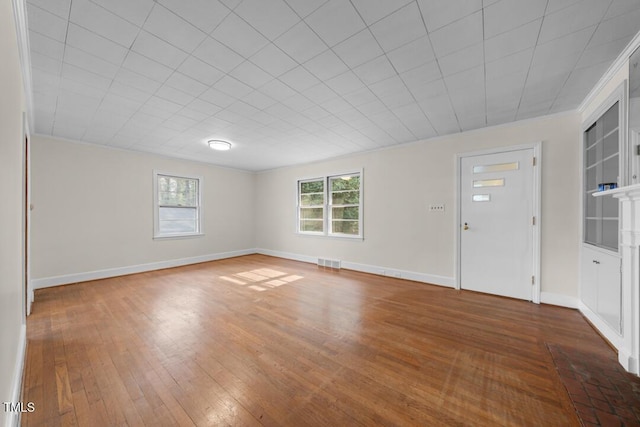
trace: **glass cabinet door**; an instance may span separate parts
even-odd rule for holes
[[[584,132],[585,191],[584,204],[584,242],[618,252],[618,200],[611,197],[592,197],[595,192],[617,187],[619,182],[620,168],[618,116],[619,112],[619,103],[617,102],[599,118]]]

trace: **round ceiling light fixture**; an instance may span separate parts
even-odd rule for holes
[[[208,143],[209,147],[215,150],[220,151],[226,151],[230,150],[232,145],[229,142],[221,140],[209,140]]]

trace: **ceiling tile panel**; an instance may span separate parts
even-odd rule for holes
[[[120,68],[120,69],[114,79],[114,81],[122,84],[136,89],[142,91],[152,94],[161,86],[161,83],[148,77],[147,77],[125,68]]]
[[[640,7],[634,11],[609,19],[605,20],[599,24],[590,42],[590,46],[596,46],[608,43],[612,41],[625,38],[630,40],[640,29]]]
[[[442,57],[438,60],[442,74],[446,76],[470,69],[482,64],[484,64],[484,43],[478,43],[478,44],[467,47],[448,55]]]
[[[302,18],[307,16],[316,10],[329,0],[285,0],[288,5]]]
[[[300,22],[274,41],[275,45],[299,63],[303,63],[327,49],[326,45],[308,26],[305,22]]]
[[[274,77],[278,77],[296,66],[298,64],[279,48],[273,44],[268,44],[258,52],[250,58],[250,61]]]
[[[92,2],[97,4],[115,14],[139,27],[143,25],[155,3],[154,0],[91,0]]]
[[[159,82],[163,82],[172,74],[173,69],[166,66],[144,56],[132,51],[130,51],[123,64],[123,67],[129,70],[145,76]]]
[[[66,20],[68,19],[71,4],[71,0],[27,0],[27,6],[29,9],[31,5],[36,6]]]
[[[381,55],[381,56],[363,64],[355,68],[353,71],[362,81],[366,86],[388,78],[397,75],[395,70],[385,55]]]
[[[131,46],[140,28],[121,18],[96,4],[86,0],[74,0],[72,4],[70,15],[70,21],[95,33],[113,41],[127,48]]]
[[[484,12],[484,37],[488,39],[543,17],[547,4],[547,0],[501,0],[495,2],[490,5],[485,5]]]
[[[108,78],[113,79],[118,71],[119,67],[106,61],[105,61],[98,57],[90,54],[78,49],[68,46],[65,51],[64,62],[94,73]]]
[[[208,86],[179,72],[175,72],[166,80],[165,84],[169,86],[196,97],[198,96],[208,89]]]
[[[430,33],[430,38],[433,44],[433,49],[438,57],[445,56],[478,43],[478,40],[483,40],[482,12],[477,12],[440,29]]]
[[[30,47],[32,51],[59,61],[62,61],[66,44],[30,30],[29,37]]]
[[[384,51],[388,51],[399,47],[426,35],[426,29],[419,10],[415,2],[411,2],[406,6],[374,24],[369,28]]]
[[[192,25],[161,5],[156,4],[150,14],[143,27],[145,30],[166,41],[176,47],[190,53],[205,39],[206,35],[203,31]]]
[[[354,8],[349,0],[330,0],[304,19],[307,23],[320,37],[329,46],[333,46],[346,39],[365,28],[364,23]]]
[[[224,19],[232,11],[218,0],[157,0],[157,2],[196,27],[208,34],[212,32]]]
[[[279,77],[280,82],[281,81],[293,89],[299,92],[303,91],[321,82],[305,69],[301,65],[291,70]]]
[[[250,57],[268,44],[268,40],[238,16],[232,13],[227,16],[223,21],[211,34],[211,36],[245,58]]]
[[[231,76],[254,88],[258,88],[272,80],[272,76],[260,68],[249,61],[245,61],[240,65],[230,72],[230,76]]]
[[[259,110],[262,110],[276,103],[274,99],[266,95],[258,90],[255,90],[241,99],[248,104],[253,106]]]
[[[145,31],[140,31],[131,48],[131,50],[173,69],[179,66],[187,58],[188,54],[159,38]]]
[[[413,0],[381,0],[377,1],[363,0],[352,0],[352,2],[368,26],[389,15],[412,1]]]
[[[249,86],[245,84],[239,80],[228,75],[220,79],[213,87],[226,94],[233,97],[238,99],[249,94],[254,89]]]
[[[112,41],[75,24],[70,23],[68,29],[66,42],[68,46],[75,47],[89,53],[94,53],[99,52],[100,57],[106,61],[110,62],[117,65],[121,65],[127,55],[128,49]]]
[[[547,42],[584,29],[594,26],[600,22],[609,7],[609,4],[600,0],[584,0],[580,2],[563,9],[557,12],[546,15],[540,33],[538,43],[542,44]]]
[[[99,89],[107,89],[113,80],[80,68],[64,62],[62,69],[61,76],[66,79],[72,80]]]
[[[41,34],[59,42],[65,42],[68,23],[65,19],[61,18],[46,10],[34,5],[31,3],[27,3],[27,10],[31,31]]]
[[[211,86],[221,78],[225,73],[214,67],[192,56],[190,56],[181,64],[177,71],[201,83],[206,86]]]
[[[230,71],[244,61],[244,58],[226,46],[210,37],[207,37],[197,49],[192,53],[195,57],[225,72],[229,72]]]
[[[402,73],[417,67],[433,61],[435,58],[429,38],[426,35],[386,53],[387,56],[398,73]]]
[[[351,71],[347,71],[325,82],[333,91],[340,95],[344,95],[353,92],[362,88],[366,85],[359,79],[357,75]]]
[[[183,106],[188,104],[195,99],[195,96],[189,94],[174,88],[165,84],[160,88],[156,91],[155,96],[174,102]]]
[[[431,32],[443,27],[482,9],[482,0],[465,0],[453,2],[449,0],[418,0],[418,4],[424,18],[428,31]]]
[[[294,12],[284,0],[245,0],[233,11],[271,41],[291,28],[300,21],[300,17]]]
[[[348,68],[342,60],[331,50],[326,50],[326,51],[311,59],[303,64],[306,69],[319,79],[326,80],[331,78],[348,70]]]
[[[349,67],[354,68],[362,64],[383,54],[384,53],[376,40],[367,28],[334,47],[333,50]]]
[[[514,29],[505,32],[491,38],[485,40],[485,51],[486,61],[490,62],[515,53],[535,46],[537,42],[542,23],[542,19],[538,19]]]

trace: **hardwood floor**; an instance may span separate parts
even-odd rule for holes
[[[277,426],[430,425],[580,425],[573,408],[555,370],[546,342],[598,353],[611,351],[577,311],[348,271],[325,270],[309,264],[256,255],[37,291],[32,315],[28,319],[28,345],[22,400],[35,403],[35,412],[23,414],[23,426],[190,425]]]

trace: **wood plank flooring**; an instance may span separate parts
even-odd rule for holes
[[[35,403],[35,412],[23,414],[23,425],[135,426],[214,425],[249,426],[495,425],[580,425],[555,368],[546,343],[595,352],[611,351],[577,311],[348,271],[327,270],[308,264],[259,255],[253,255],[179,268],[39,290],[27,325],[28,347],[22,400]]]

